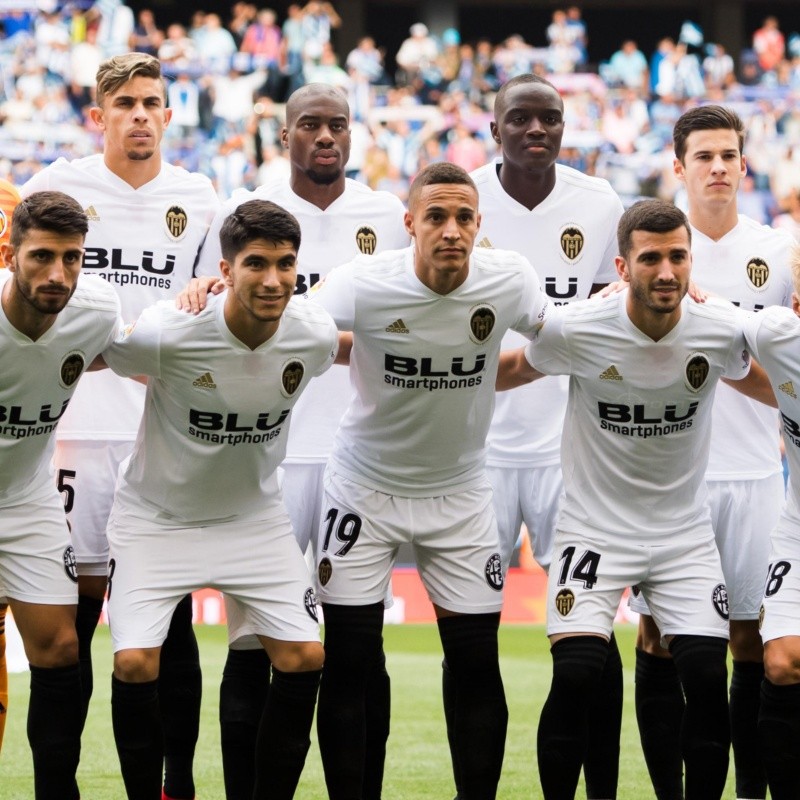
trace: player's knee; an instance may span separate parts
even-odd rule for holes
[[[324,650],[320,642],[281,642],[279,646],[271,648],[269,654],[274,668],[284,673],[308,672],[322,670],[325,658]]]
[[[608,653],[609,646],[608,641],[601,637],[592,635],[572,636],[558,640],[550,647],[553,660],[553,687],[557,686],[559,690],[580,695],[592,690],[599,684]]]
[[[657,657],[669,657],[669,652],[661,646],[661,634],[655,622],[651,616],[642,613],[639,619],[636,643],[636,649]]]
[[[34,636],[29,634],[22,638],[27,658],[32,665],[44,668],[55,668],[69,666],[78,662],[78,639],[73,625],[69,626],[64,625],[47,630],[38,630]]]
[[[800,647],[788,647],[778,644],[777,640],[769,643],[765,649],[764,658],[765,676],[773,685],[788,685],[800,683]]]
[[[160,648],[149,648],[145,649],[130,649],[117,651],[114,657],[114,675],[121,681],[128,683],[140,683],[152,681],[158,678],[160,653]]]

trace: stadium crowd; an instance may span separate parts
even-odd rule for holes
[[[168,161],[210,176],[223,200],[239,187],[251,188],[289,171],[279,140],[284,102],[291,92],[308,81],[332,84],[347,92],[352,110],[353,145],[347,175],[405,198],[411,179],[427,164],[445,160],[473,170],[497,154],[489,131],[490,111],[497,88],[511,77],[531,71],[549,77],[564,95],[566,129],[561,162],[608,179],[627,203],[640,195],[674,199],[679,188],[672,175],[671,130],[680,113],[700,102],[726,102],[745,120],[751,153],[748,176],[742,188],[741,206],[752,218],[797,230],[800,223],[800,153],[795,146],[800,128],[800,35],[785,36],[772,16],[753,35],[752,46],[733,58],[722,45],[705,42],[702,31],[690,21],[661,39],[653,54],[642,53],[634,40],[610,44],[599,65],[587,64],[588,30],[577,7],[555,11],[546,30],[503,40],[467,42],[451,27],[435,37],[422,22],[414,24],[397,52],[389,54],[369,35],[347,54],[335,50],[335,30],[343,22],[331,3],[316,0],[289,7],[284,21],[272,10],[236,1],[226,21],[214,13],[194,12],[189,26],[156,18],[151,10],[135,13],[119,0],[78,1],[3,14],[0,44],[0,175],[19,185],[57,156],[76,157],[98,151],[101,137],[89,118],[96,69],[103,58],[133,49],[158,55],[168,80],[173,119],[165,144]]]

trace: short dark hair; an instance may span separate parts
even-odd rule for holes
[[[676,158],[683,163],[685,157],[688,137],[693,132],[699,130],[733,130],[737,135],[740,155],[743,151],[744,137],[744,124],[740,117],[731,109],[718,105],[706,105],[693,108],[682,114],[675,124],[673,132],[673,145]]]
[[[253,240],[262,239],[272,242],[288,242],[298,251],[300,247],[301,233],[299,224],[292,214],[276,204],[265,200],[250,200],[238,206],[223,222],[219,234],[222,256],[228,263],[233,263],[237,255]]]
[[[672,203],[656,199],[638,201],[628,208],[623,214],[619,221],[617,234],[619,253],[626,260],[632,248],[632,236],[635,231],[642,231],[654,233],[666,233],[676,230],[682,226],[686,228],[691,245],[691,230],[689,222],[685,214]]]
[[[421,192],[424,187],[429,185],[444,184],[465,185],[469,186],[477,193],[477,189],[474,182],[468,173],[458,165],[446,162],[438,162],[429,165],[419,172],[410,186],[408,200],[408,208],[412,212]]]
[[[82,207],[75,199],[60,191],[41,191],[32,194],[20,202],[14,210],[9,241],[14,248],[18,248],[23,242],[29,232],[34,229],[49,231],[61,235],[79,235],[84,237],[88,231],[88,218]]]
[[[519,85],[528,84],[540,84],[549,87],[560,97],[558,90],[553,84],[541,76],[531,73],[524,73],[511,78],[500,87],[495,97],[493,108],[493,112],[496,120],[505,102],[505,96],[509,90]]]

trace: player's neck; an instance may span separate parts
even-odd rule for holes
[[[692,226],[713,241],[717,241],[735,228],[739,221],[737,204],[733,202],[724,206],[710,206],[694,205],[690,203],[688,217]]]
[[[529,172],[513,168],[503,163],[500,167],[498,175],[501,185],[506,193],[529,210],[533,209],[546,199],[554,189],[556,181],[555,164],[545,172]]]
[[[53,324],[57,318],[57,314],[43,314],[32,307],[18,291],[14,278],[10,277],[5,283],[0,300],[4,312],[10,324],[18,331],[33,341],[37,341]]]
[[[469,260],[458,270],[441,270],[425,263],[415,253],[415,264],[414,268],[417,278],[429,289],[439,295],[446,295],[453,291],[463,284],[467,278],[469,271]]]
[[[290,187],[294,193],[307,202],[324,211],[329,206],[344,193],[346,183],[344,173],[335,182],[328,184],[318,184],[301,172],[293,172],[290,177]]]
[[[666,314],[652,311],[644,305],[635,302],[631,292],[629,290],[626,306],[628,317],[636,328],[655,342],[659,341],[672,331],[679,321],[681,316],[682,304],[678,304],[674,311]]]
[[[280,320],[266,322],[258,320],[242,312],[240,308],[230,301],[233,292],[229,291],[224,309],[224,317],[225,323],[232,335],[251,350],[256,349],[270,339],[278,331]]]
[[[119,178],[129,184],[133,189],[137,189],[155,179],[161,171],[161,160],[160,153],[156,152],[153,156],[145,160],[137,161],[127,158],[127,156],[119,157],[107,152],[104,156],[105,166]]]

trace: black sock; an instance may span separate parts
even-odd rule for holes
[[[166,794],[171,798],[191,800],[195,795],[192,769],[195,748],[199,733],[202,680],[197,643],[192,624],[192,595],[186,595],[176,607],[161,653],[158,685],[161,719],[163,728],[165,763],[164,786]]]
[[[252,800],[255,783],[256,741],[270,683],[270,659],[262,648],[257,650],[237,650],[229,649],[221,680],[219,713],[223,770],[226,800]]]
[[[363,790],[365,770],[366,732],[366,713],[365,709],[366,687],[375,665],[380,661],[384,605],[380,602],[365,606],[348,606],[324,604],[325,660],[320,687],[317,730],[326,783],[330,800],[360,800]]]
[[[148,800],[160,797],[162,781],[163,747],[163,735],[159,711],[158,680],[141,683],[125,683],[112,675],[112,716],[113,730],[124,783],[129,800]]]
[[[642,748],[657,800],[683,800],[683,762],[681,753],[680,736],[685,704],[683,691],[674,661],[670,658],[661,658],[636,649],[635,696],[636,714]]]
[[[391,689],[390,677],[386,669],[386,658],[382,648],[379,659],[368,678],[365,701],[366,725],[365,769],[362,800],[381,800],[386,752],[386,744],[390,733]]]
[[[502,767],[508,719],[508,713],[499,665],[497,634],[500,617],[500,613],[486,613],[444,617],[437,620],[445,658],[455,686],[455,703],[452,728],[461,782],[460,797],[464,800],[491,800],[495,797]]]
[[[668,646],[681,680],[686,702],[681,733],[681,746],[685,769],[685,800],[719,800],[724,790],[729,763],[730,739],[730,727],[727,692],[727,641],[721,638],[691,635],[676,635]]]
[[[291,800],[294,796],[310,744],[310,733],[321,675],[321,671],[285,673],[273,668],[271,681],[257,740],[256,753],[256,782],[252,800]]]
[[[744,662],[734,660],[730,688],[730,701],[729,705],[732,743],[735,771],[736,796],[749,799],[766,798],[767,780],[758,747],[758,718],[762,683],[764,678],[764,669],[763,662]]]
[[[442,693],[444,714],[446,725],[446,729],[456,792],[456,797],[460,797],[461,782],[457,750],[455,745],[454,730],[454,723],[456,700],[456,684],[445,659],[442,663]]]
[[[30,666],[30,696],[27,723],[27,734],[33,757],[35,792],[36,800],[77,800],[79,796],[76,775],[80,757],[80,744],[82,701],[80,669],[78,664],[53,669]]]
[[[623,675],[621,658],[615,637],[612,632],[599,690],[588,719],[588,733],[587,746],[584,762],[584,773],[586,784],[586,793],[588,800],[612,800],[617,794],[619,771],[620,739],[622,718],[623,688]]]
[[[608,650],[608,644],[602,637],[585,635],[561,639],[552,646],[553,674],[550,691],[540,716],[537,741],[537,752],[541,785],[545,800],[573,800],[576,791],[587,742],[589,710],[599,688]]]
[[[776,685],[765,678],[762,685],[758,726],[759,744],[763,762],[768,778],[770,794],[773,800],[796,800],[800,795],[800,771],[797,766],[800,761],[800,684]]]
[[[79,595],[75,624],[78,640],[82,690],[82,710],[81,731],[85,722],[90,700],[93,692],[93,675],[91,645],[103,606],[103,600],[85,595]]]

